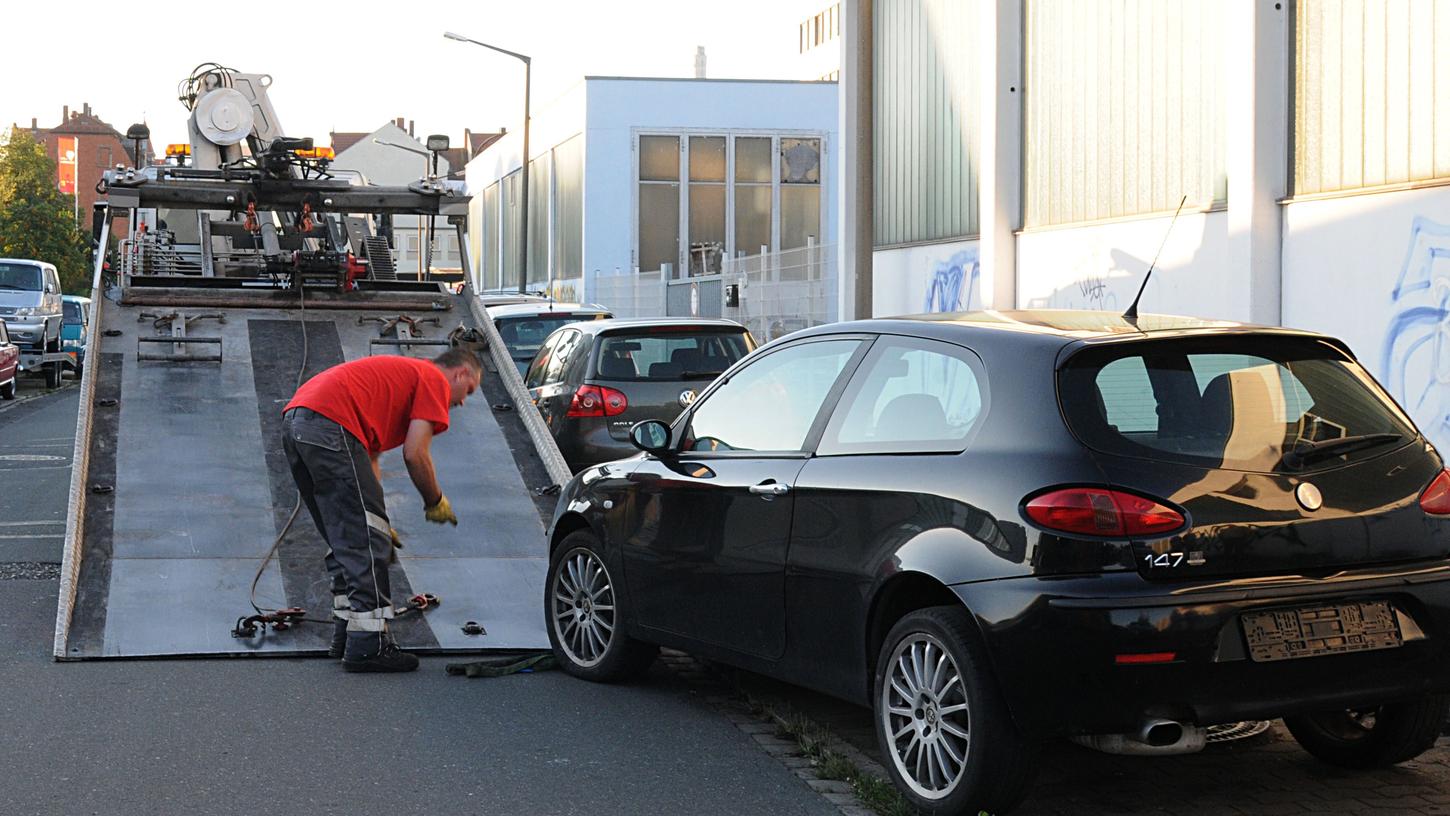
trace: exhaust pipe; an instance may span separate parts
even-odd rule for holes
[[[1088,748],[1115,755],[1159,756],[1195,753],[1203,749],[1206,744],[1206,730],[1200,726],[1164,719],[1148,719],[1134,732],[1127,734],[1097,734],[1072,737],[1073,741]]]
[[[1152,747],[1164,747],[1173,745],[1181,740],[1184,735],[1184,728],[1182,724],[1174,721],[1158,719],[1152,719],[1144,723],[1135,736],[1138,741]]]

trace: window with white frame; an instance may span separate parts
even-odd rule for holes
[[[825,140],[821,134],[705,133],[647,133],[637,136],[636,261],[640,271],[655,271],[668,266],[673,277],[720,274],[726,259],[794,249],[822,243],[824,223],[824,182]]]

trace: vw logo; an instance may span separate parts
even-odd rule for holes
[[[1323,505],[1323,498],[1319,489],[1311,483],[1305,482],[1298,485],[1295,491],[1296,498],[1301,505],[1305,510],[1312,511],[1318,510]]]
[[[694,390],[688,389],[681,392],[678,399],[679,405],[683,408],[689,408],[697,398],[697,394]]]

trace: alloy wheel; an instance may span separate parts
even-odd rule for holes
[[[928,800],[937,800],[950,796],[964,776],[971,748],[971,719],[966,687],[956,662],[938,639],[924,632],[914,632],[901,640],[892,653],[878,709],[891,757],[903,779],[916,795]]]
[[[607,653],[614,634],[616,622],[614,592],[612,582],[605,566],[591,550],[580,548],[567,553],[558,565],[551,593],[550,614],[557,641],[570,659],[579,666],[590,667],[598,664]]]

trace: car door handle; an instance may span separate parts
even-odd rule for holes
[[[782,496],[788,494],[792,488],[788,485],[772,482],[768,482],[755,485],[749,487],[749,492],[753,494],[768,497]]]

